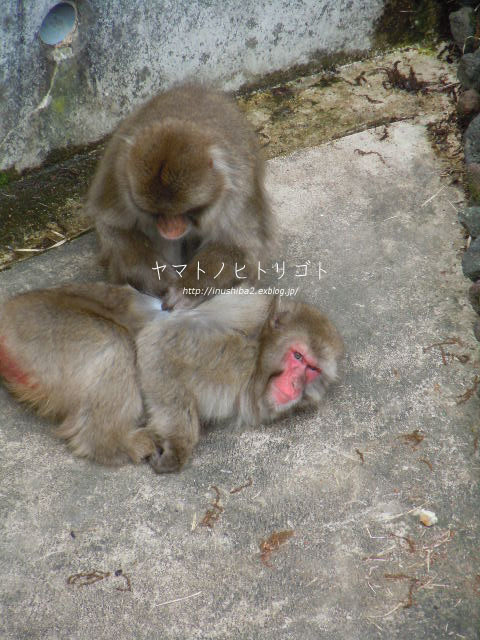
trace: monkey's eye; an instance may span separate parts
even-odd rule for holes
[[[294,355],[295,359],[300,360],[304,359],[303,358],[302,354],[296,351],[295,351],[293,355]]]

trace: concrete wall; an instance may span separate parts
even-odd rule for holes
[[[3,0],[0,23],[0,170],[14,166],[19,169],[39,164],[50,150],[94,141],[106,134],[134,106],[158,90],[183,79],[195,78],[212,81],[218,86],[230,89],[236,88],[259,75],[307,62],[315,52],[335,53],[369,49],[373,24],[382,11],[384,0],[82,0],[76,1],[77,25],[66,41],[56,46],[44,44],[39,37],[39,30],[45,17],[58,0]]]

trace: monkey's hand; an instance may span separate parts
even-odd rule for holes
[[[197,306],[208,297],[200,294],[196,295],[188,295],[184,293],[184,287],[170,286],[165,294],[162,298],[163,309],[167,310],[180,309],[190,309]]]
[[[237,247],[213,244],[206,247],[196,254],[182,274],[181,281],[169,286],[167,293],[163,298],[165,308],[170,309],[176,308],[189,309],[197,306],[220,290],[224,290],[240,283],[246,284],[248,280],[247,274],[250,278],[250,267],[243,251]],[[244,265],[241,269],[243,274],[240,279],[235,279],[233,269],[234,265]]]

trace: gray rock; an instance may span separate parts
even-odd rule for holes
[[[473,8],[471,7],[464,6],[457,11],[450,13],[449,18],[452,35],[455,42],[462,50],[465,46],[465,51],[469,50],[473,50],[474,42],[473,37],[475,33],[475,13]]]
[[[464,151],[465,155],[465,160],[467,164],[480,162],[480,115],[477,115],[470,123],[465,133],[465,147]]]
[[[457,112],[459,116],[463,117],[475,114],[480,112],[480,94],[474,89],[469,89],[461,94],[458,99],[457,106]]]
[[[477,320],[474,324],[473,328],[473,332],[477,340],[480,341],[480,320]]]
[[[469,53],[462,56],[459,63],[457,73],[458,78],[464,88],[471,88],[480,90],[480,55],[478,49],[475,53]]]
[[[469,300],[474,310],[477,314],[480,314],[480,282],[475,282],[477,283],[472,284],[469,290],[468,294]]]
[[[480,163],[471,163],[466,166],[467,183],[470,194],[470,199],[472,203],[476,204],[480,204]]]
[[[476,280],[480,278],[480,238],[477,238],[470,246],[463,256],[462,261],[462,267],[464,275],[472,280]]]
[[[469,234],[473,238],[477,238],[480,234],[480,206],[476,206],[472,207],[468,207],[458,212],[458,216],[460,223],[465,227]]]

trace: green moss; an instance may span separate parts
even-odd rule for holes
[[[65,97],[63,96],[59,96],[59,97],[52,100],[52,107],[55,112],[62,114],[65,112]]]
[[[9,186],[13,182],[19,178],[21,174],[13,167],[0,172],[0,186],[5,187]]]
[[[470,205],[479,205],[480,203],[480,189],[476,186],[475,185],[471,179],[468,179],[467,184],[469,197],[469,201]]]
[[[386,0],[383,13],[376,23],[373,38],[373,43],[376,48],[383,49],[422,43],[428,46],[436,42],[443,37],[448,36],[448,13],[449,9],[442,0]]]
[[[435,57],[438,55],[438,48],[433,45],[433,43],[432,42],[432,46],[420,46],[416,47],[416,49],[420,54],[428,56]]]
[[[69,58],[61,61],[58,65],[51,90],[51,101],[49,106],[44,112],[42,125],[54,132],[54,138],[68,145],[71,135],[71,125],[72,119],[76,117],[77,111],[83,100],[83,96],[79,95],[78,88],[82,83],[79,79],[80,72],[79,63],[76,58]]]
[[[319,50],[311,54],[309,63],[295,65],[286,70],[280,70],[259,76],[241,86],[234,94],[238,96],[245,96],[255,91],[267,89],[279,85],[284,84],[297,78],[310,75],[321,72],[326,72],[325,77],[325,86],[332,84],[338,80],[335,75],[337,67],[360,60],[364,60],[368,59],[374,55],[374,51],[358,51],[346,53],[341,52],[332,54],[326,54],[323,50]]]

